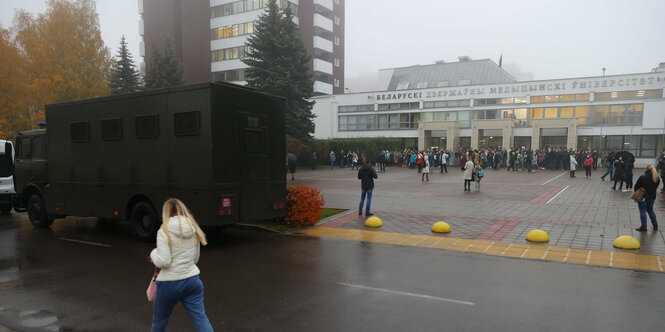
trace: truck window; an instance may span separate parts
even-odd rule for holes
[[[136,138],[155,138],[159,136],[159,115],[147,115],[143,116],[136,116],[135,118]]]
[[[119,118],[115,119],[107,119],[101,121],[102,129],[102,136],[103,140],[107,141],[112,140],[121,140],[123,131],[122,128],[122,119]]]
[[[23,159],[31,159],[31,138],[29,137],[25,137],[18,140],[19,144],[20,156]]]
[[[177,136],[200,135],[200,111],[191,111],[189,112],[182,112],[174,113],[174,135]]]
[[[37,136],[33,136],[32,141],[32,158],[35,159],[45,159],[46,157],[45,144],[45,137],[44,135],[41,135]]]
[[[70,124],[71,141],[75,142],[89,142],[89,122],[76,122]]]

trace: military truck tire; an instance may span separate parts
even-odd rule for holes
[[[154,241],[155,237],[160,225],[157,214],[149,203],[143,201],[136,204],[133,208],[131,214],[131,223],[133,232],[136,238],[142,241]]]
[[[45,228],[50,227],[53,222],[53,218],[50,218],[46,212],[46,207],[44,202],[41,196],[37,194],[34,194],[28,198],[27,210],[30,222],[34,227]]]

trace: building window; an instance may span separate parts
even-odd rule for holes
[[[340,23],[340,17],[338,16],[334,16],[334,23],[337,25],[341,24]]]
[[[420,108],[419,102],[414,102],[410,103],[401,103],[383,104],[379,104],[378,106],[378,110],[381,111],[396,110],[400,110],[419,109],[419,106]]]
[[[440,101],[436,101],[424,102],[423,104],[423,108],[435,108],[456,107],[469,107],[470,103],[470,99],[467,99],[463,100],[458,100]]]
[[[148,115],[144,116],[135,116],[135,126],[136,134],[135,132],[137,138],[155,138],[159,136],[159,115]]]
[[[449,81],[440,81],[437,83],[437,87],[448,87],[449,85]]]
[[[254,22],[244,23],[231,25],[211,30],[211,39],[213,40],[229,38],[254,33]]]
[[[334,79],[334,85],[335,87],[339,87],[340,83],[339,79]]]
[[[354,105],[340,106],[338,107],[338,111],[339,113],[352,112],[363,112],[374,111],[374,106],[373,104],[369,104],[367,105]]]
[[[336,0],[333,2],[337,5],[340,5],[340,0]]]
[[[250,46],[239,46],[241,47],[228,48],[226,49],[216,50],[212,52],[212,61],[222,61],[235,59],[239,59],[247,57],[250,50]]]
[[[339,58],[334,58],[334,63],[335,67],[339,67],[340,63],[340,62]]]
[[[584,125],[588,123],[590,114],[590,106],[576,106],[575,109],[575,117],[578,119],[577,122],[578,125]]]
[[[334,39],[334,44],[338,46],[340,45],[340,38],[337,36],[335,36]]]
[[[418,89],[427,88],[428,84],[428,82],[421,82],[417,84],[417,87]]]
[[[632,105],[628,105],[628,111],[629,123],[635,125],[640,125],[642,124],[643,112],[644,105],[642,104],[630,104]]]
[[[396,90],[404,90],[408,88],[409,84],[409,82],[399,82],[396,88]]]

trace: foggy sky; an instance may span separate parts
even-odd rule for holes
[[[423,0],[414,1],[394,0],[346,0],[346,77],[368,76],[375,75],[378,69],[433,63],[437,60],[456,61],[458,56],[467,55],[474,59],[490,58],[498,63],[499,57],[503,53],[503,63],[525,73],[532,73],[534,79],[553,79],[602,75],[602,66],[607,68],[606,75],[647,72],[665,60],[665,0],[596,0],[582,1],[558,0],[505,1],[487,0],[457,1]],[[136,64],[139,60],[138,12],[136,0],[98,0],[97,4],[103,40],[115,56],[121,35],[125,35]],[[45,8],[43,0],[0,0],[0,24],[5,28],[11,25],[15,8],[24,8],[31,12],[43,12]]]

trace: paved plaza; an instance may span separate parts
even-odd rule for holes
[[[463,192],[462,173],[458,166],[448,167],[448,174],[435,173],[430,175],[430,181],[423,182],[416,170],[402,167],[389,167],[386,172],[378,173],[372,201],[372,212],[383,221],[383,228],[369,229],[364,226],[365,217],[357,214],[360,191],[360,182],[357,178],[357,170],[320,168],[315,171],[298,169],[295,182],[289,180],[289,184],[317,187],[324,194],[325,207],[350,209],[347,213],[340,214],[324,220],[319,226],[347,229],[370,230],[383,232],[493,241],[517,244],[526,244],[526,234],[535,228],[544,230],[551,236],[547,246],[578,249],[627,252],[613,247],[613,242],[619,235],[632,235],[641,242],[641,248],[629,252],[650,255],[665,255],[665,240],[661,230],[653,231],[649,222],[647,232],[638,232],[634,229],[640,226],[639,212],[636,203],[630,199],[632,193],[611,189],[611,182],[599,179],[605,169],[593,171],[593,178],[586,179],[583,171],[577,171],[577,178],[570,178],[567,171],[538,170],[533,173],[486,169],[480,192]],[[436,234],[431,232],[431,225],[437,221],[445,221],[451,225],[452,231],[447,234]],[[653,207],[662,226],[665,222],[665,202],[659,198]],[[635,181],[644,170],[635,169]]]

